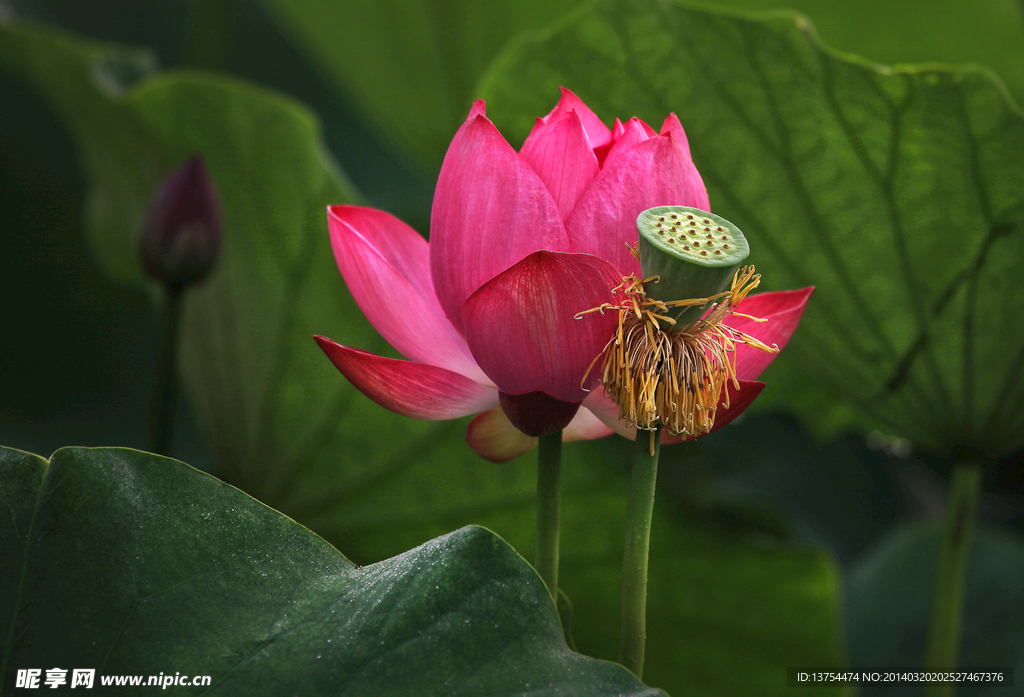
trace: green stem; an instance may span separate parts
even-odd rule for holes
[[[961,628],[966,571],[970,548],[974,515],[981,488],[981,468],[976,461],[957,465],[953,473],[941,536],[934,588],[933,607],[927,649],[927,666],[931,669],[953,669],[957,667]],[[926,683],[924,693],[929,697],[953,697],[953,683]]]
[[[538,451],[537,506],[536,554],[536,570],[547,586],[556,605],[558,596],[559,537],[560,501],[560,483],[562,430],[554,433],[540,436]]]
[[[150,451],[168,456],[172,440],[177,401],[176,388],[176,352],[183,293],[182,288],[168,287],[166,294],[166,306],[163,313],[160,341],[156,358],[150,410]]]
[[[652,431],[637,429],[630,493],[627,510],[627,527],[623,563],[620,646],[619,662],[631,671],[638,679],[642,678],[646,637],[646,598],[649,545],[658,463],[660,451],[660,430]]]

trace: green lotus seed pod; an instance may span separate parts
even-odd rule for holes
[[[637,218],[641,269],[645,278],[659,275],[660,281],[644,284],[648,297],[664,302],[713,296],[729,286],[735,272],[749,254],[749,247],[743,234],[735,225],[721,217],[698,209],[680,206],[660,206],[643,211]],[[665,329],[678,331],[686,328],[702,316],[707,307],[670,307],[667,315],[676,320],[676,324]]]

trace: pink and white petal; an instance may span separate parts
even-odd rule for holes
[[[639,263],[626,246],[637,242],[636,218],[643,210],[660,205],[680,205],[709,210],[707,193],[700,175],[682,146],[671,135],[653,137],[626,151],[613,149],[601,171],[581,197],[565,225],[575,251],[589,253],[609,261],[624,274],[640,274]]]
[[[589,440],[602,438],[615,432],[605,424],[592,412],[585,408],[581,408],[563,432],[563,441],[568,442],[582,440]]]
[[[769,346],[777,345],[780,350],[784,348],[801,320],[805,308],[814,288],[809,287],[797,290],[772,292],[749,296],[736,307],[735,311],[768,321],[762,323],[735,315],[728,317],[724,323],[734,329],[751,335]],[[736,362],[737,376],[742,380],[755,380],[779,353],[766,353],[745,345],[737,345]]]
[[[531,167],[525,163],[486,117],[477,115],[462,125],[449,148],[440,171],[432,209],[430,252],[432,281],[441,307],[456,330],[463,331],[462,307],[469,295],[481,285],[537,249],[570,250],[560,214],[547,188]]]
[[[673,112],[668,115],[663,123],[660,133],[662,135],[669,134],[683,149],[687,156],[691,156],[691,153],[687,137],[681,123],[675,113]]]
[[[542,251],[534,253],[483,285],[470,296],[463,309],[467,342],[480,367],[503,392],[513,395],[539,391],[564,402],[579,404],[587,396],[581,384],[595,357],[604,349],[616,326],[617,312],[591,313],[575,320],[577,313],[614,301],[612,288],[621,281],[619,273],[604,260],[588,255]],[[598,370],[591,370],[586,383],[592,384],[597,380]]]
[[[548,188],[563,220],[568,217],[579,197],[598,173],[599,164],[586,136],[578,111],[572,111],[545,124],[540,120],[525,142],[520,152],[520,157],[531,166]]]
[[[538,438],[525,435],[510,422],[501,409],[497,408],[482,412],[473,418],[467,427],[466,440],[474,451],[483,458],[491,462],[500,463],[508,461],[531,450],[537,446]]]
[[[456,418],[495,407],[499,401],[496,389],[479,384],[460,374],[427,364],[382,357],[361,350],[343,346],[326,337],[316,336],[315,340],[337,369],[362,393],[378,404],[398,414],[424,420],[442,420]]]
[[[407,358],[451,370],[483,384],[490,382],[476,364],[464,340],[446,318],[435,296],[429,272],[429,255],[427,242],[409,226],[384,211],[352,206],[337,206],[328,208],[328,219],[332,248],[340,271],[357,304],[384,339]]]
[[[574,110],[578,113],[588,140],[592,149],[605,146],[612,141],[612,133],[594,112],[577,96],[565,87],[561,87],[561,96],[559,102],[553,110],[542,119],[546,122],[550,122]]]
[[[618,418],[619,408],[610,398],[605,395],[602,387],[597,385],[583,401],[581,411],[585,409],[612,431],[632,440],[635,436],[636,426],[627,426],[625,422]]]

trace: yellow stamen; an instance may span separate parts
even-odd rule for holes
[[[607,304],[579,313],[576,318],[590,312],[614,309],[619,313],[618,330],[588,369],[587,375],[602,357],[601,380],[607,394],[619,407],[619,419],[646,431],[665,428],[669,434],[700,435],[713,429],[719,402],[726,408],[730,406],[729,383],[739,390],[735,367],[736,344],[745,344],[765,352],[778,352],[777,346],[770,347],[753,337],[721,323],[758,283],[761,277],[750,266],[737,270],[729,290],[710,297],[661,302],[647,297],[643,284],[657,281],[656,277],[642,280],[628,275],[615,290],[626,296],[620,305]],[[674,320],[663,314],[671,307],[708,306],[712,307],[703,317],[677,331]],[[669,332],[662,328],[662,323],[671,325]],[[735,313],[756,321],[763,320]]]

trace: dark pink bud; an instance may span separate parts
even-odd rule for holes
[[[221,215],[217,194],[200,155],[193,155],[180,167],[167,177],[151,201],[141,232],[139,246],[141,262],[148,275],[174,289],[203,280],[214,266],[219,252],[221,239]]]

